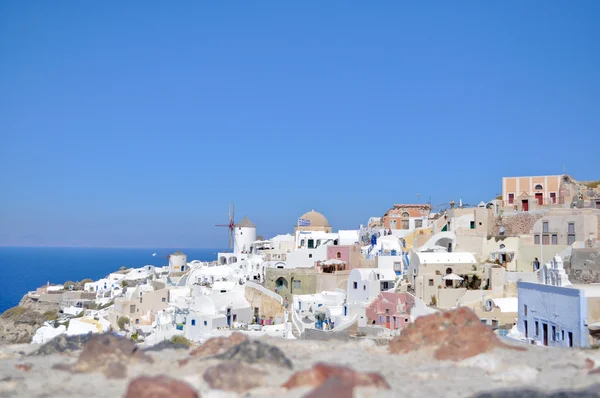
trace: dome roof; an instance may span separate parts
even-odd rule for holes
[[[310,222],[310,226],[313,227],[329,227],[329,225],[328,221],[325,216],[318,212],[317,213],[314,209],[304,214],[299,218],[307,220]]]
[[[244,228],[256,228],[256,226],[246,217],[244,217],[239,223],[235,225],[235,227]]]

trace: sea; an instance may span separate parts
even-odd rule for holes
[[[87,278],[98,280],[117,270],[121,267],[134,268],[148,265],[161,266],[168,265],[168,255],[178,250],[187,254],[188,262],[193,260],[212,261],[217,259],[217,253],[227,251],[222,249],[190,248],[95,248],[69,247],[0,247],[0,313],[11,307],[17,306],[24,294],[48,283],[62,284],[66,281],[79,281]]]

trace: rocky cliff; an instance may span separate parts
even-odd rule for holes
[[[47,320],[55,318],[58,308],[58,304],[50,303],[40,303],[32,299],[25,295],[20,302],[18,306],[5,311],[0,317],[0,345],[5,344],[10,344],[29,343],[38,328]]]

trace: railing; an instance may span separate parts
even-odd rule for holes
[[[292,323],[293,327],[295,327],[298,332],[298,333],[299,338],[302,334],[304,330],[303,324],[299,318],[297,312],[293,309],[291,310],[292,316]]]
[[[244,284],[248,287],[255,289],[264,294],[272,298],[277,301],[282,305],[283,305],[283,298],[279,295],[267,289],[261,285],[258,284],[250,281],[248,281]]]

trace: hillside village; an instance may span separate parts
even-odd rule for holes
[[[392,204],[386,212],[371,218],[357,230],[335,230],[324,215],[312,209],[299,217],[291,233],[265,238],[259,236],[260,228],[247,217],[232,225],[232,251],[220,253],[212,263],[188,259],[185,253],[175,252],[168,257],[168,265],[118,270],[97,281],[43,286],[26,294],[19,306],[2,314],[2,342],[44,344],[60,334],[70,336],[111,331],[131,338],[143,347],[169,340],[201,344],[211,338],[239,332],[252,336],[274,336],[288,339],[343,340],[358,336],[390,341],[421,316],[463,307],[471,309],[497,336],[516,342],[546,346],[587,347],[597,346],[600,336],[600,188],[598,182],[579,182],[567,175],[502,178],[502,195],[470,206],[459,201],[436,207],[424,203]]]

